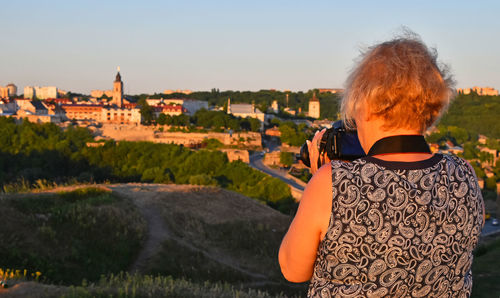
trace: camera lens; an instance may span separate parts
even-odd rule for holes
[[[300,150],[299,159],[308,167],[310,167],[310,159],[308,150],[307,143],[305,143],[301,146]]]

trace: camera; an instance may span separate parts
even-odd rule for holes
[[[331,128],[327,129],[320,140],[319,147],[319,156],[326,154],[330,160],[342,160],[351,161],[361,157],[365,156],[365,153],[359,142],[356,130],[347,130],[342,120],[340,120],[333,123]],[[311,167],[308,148],[306,142],[301,146],[299,159],[308,167]],[[318,168],[322,165],[319,157],[318,159]]]

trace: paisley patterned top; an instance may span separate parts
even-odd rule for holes
[[[477,243],[483,223],[484,204],[475,174],[469,165],[459,157],[437,154],[427,160],[418,162],[389,162],[370,157],[361,158],[350,163],[332,161],[332,176],[333,190],[332,211],[328,231],[319,246],[307,297],[451,297],[470,297],[472,285],[471,265],[473,257],[472,252]]]

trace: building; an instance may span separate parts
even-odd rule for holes
[[[265,131],[265,135],[275,137],[280,137],[281,135],[281,133],[278,127],[274,127],[270,128],[266,130]]]
[[[314,118],[320,118],[320,103],[317,97],[316,98],[316,93],[313,93],[313,97],[312,98],[309,102],[309,105],[308,116]]]
[[[112,98],[113,94],[113,90],[92,90],[90,94],[91,97],[96,98],[100,98],[104,96],[111,98]]]
[[[51,105],[57,105],[68,104],[72,104],[73,102],[71,99],[67,98],[49,98],[43,101],[46,106]]]
[[[284,107],[284,112],[285,112],[291,115],[295,116],[297,113],[296,111],[287,107],[285,109]]]
[[[121,79],[121,75],[118,69],[113,85],[112,94],[112,99],[109,104],[99,103],[84,103],[60,102],[56,99],[51,99],[50,102],[54,105],[59,105],[64,112],[66,120],[87,121],[93,121],[102,123],[119,124],[132,124],[139,125],[141,122],[141,118],[140,109],[136,108],[136,104],[132,104],[125,100],[123,94],[123,82]]]
[[[121,76],[119,71],[119,67],[118,66],[118,71],[115,80],[113,84],[112,100],[112,104],[117,106],[118,108],[122,108],[123,104],[123,83],[121,80]]]
[[[36,86],[26,86],[24,89],[24,98],[32,99],[36,97],[38,99],[42,99],[40,100],[51,98],[58,98],[59,94],[57,87],[53,86],[42,87]]]
[[[145,101],[151,106],[170,105],[178,105],[182,106],[183,105],[185,100],[183,99],[162,99],[164,98],[156,99],[149,98]]]
[[[320,94],[323,93],[333,93],[331,94],[341,93],[345,90],[344,89],[332,88],[319,88],[318,91]]]
[[[101,117],[101,122],[105,123],[118,124],[133,124],[138,125],[141,123],[142,117],[141,119],[140,109],[136,108],[130,108],[122,107],[124,108],[110,107],[103,107]]]
[[[190,90],[179,90],[181,89],[173,90],[167,89],[166,91],[165,89],[163,93],[168,95],[170,94],[179,93],[188,95],[192,93],[192,91]]]
[[[161,113],[165,114],[166,115],[175,116],[187,113],[187,110],[181,105],[170,105],[164,104],[166,105],[161,105],[153,106],[154,112],[157,119]]]
[[[186,99],[182,104],[183,108],[185,108],[187,113],[191,114],[189,115],[194,115],[198,110],[203,109],[208,110],[208,102],[206,101],[197,100],[193,99]]]
[[[15,96],[17,96],[17,86],[12,83],[9,83],[8,85],[4,87],[0,86],[0,98],[9,98]]]
[[[1,87],[0,85],[0,98],[9,98],[9,91],[7,87]]]
[[[16,111],[13,117],[19,120],[22,119],[26,119],[31,122],[40,123],[58,123],[62,120],[59,114],[49,113],[49,108],[41,101],[35,101],[27,99],[15,99]]]
[[[499,95],[498,90],[495,89],[491,87],[478,87],[476,86],[472,88],[461,88],[457,89],[457,92],[463,94],[469,94],[473,92],[474,92],[481,96],[489,95],[490,96],[495,96]]]
[[[88,104],[73,104],[61,104],[60,107],[64,111],[65,115],[65,120],[79,120],[77,121],[86,120],[93,120],[97,122],[102,122],[103,107],[102,105]]]
[[[16,110],[16,104],[14,100],[4,99],[0,99],[0,116],[11,116],[15,114]]]
[[[271,111],[277,114],[279,111],[279,105],[277,100],[273,100],[271,107]],[[288,94],[287,95],[288,97]]]
[[[488,139],[486,136],[479,134],[478,138],[478,142],[481,144],[485,145]]]
[[[187,113],[193,116],[199,109],[204,109],[208,110],[208,102],[199,100],[191,99],[165,99],[161,98],[159,99],[146,99],[146,102],[151,106],[156,107],[164,105],[171,106],[178,106],[182,107],[182,113]]]
[[[247,117],[259,119],[263,124],[265,120],[266,119],[265,114],[255,107],[254,103],[250,104],[231,104],[230,99],[228,97],[227,112],[229,114],[231,114],[237,117],[245,118]]]

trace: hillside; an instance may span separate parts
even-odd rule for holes
[[[45,283],[22,282],[3,292],[20,298],[30,292],[47,292],[47,296],[66,294],[72,297],[90,296],[101,293],[104,297],[135,282],[138,291],[150,289],[151,283],[157,285],[155,295],[171,298],[185,291],[205,293],[205,297],[232,296],[263,297],[274,296],[281,292],[292,296],[305,294],[304,286],[290,284],[282,278],[277,261],[277,254],[280,242],[290,222],[290,217],[254,200],[234,192],[214,187],[131,183],[98,186],[110,191],[117,198],[112,207],[128,209],[130,214],[115,214],[121,222],[130,222],[139,232],[144,233],[144,237],[138,237],[141,244],[132,258],[125,260],[120,268],[82,264],[74,263],[68,270],[93,272],[93,277],[84,276],[90,284],[83,287],[49,286],[45,284],[62,282],[67,285],[80,286],[82,281],[48,278]],[[4,195],[0,201],[0,214],[7,214],[20,199],[27,206],[36,205],[38,198],[53,196],[57,191],[46,193],[35,193],[20,195]],[[45,247],[49,252],[47,256],[64,268],[65,260],[58,260],[58,255],[50,255],[51,246],[58,241],[56,232],[55,240],[48,241],[36,233],[29,247]],[[12,220],[0,233],[1,238],[15,234],[27,227],[25,222]],[[40,270],[45,277],[49,276],[39,268],[27,267],[31,265],[12,262],[0,266],[17,269]],[[49,216],[40,209],[24,208],[34,212],[29,218]],[[19,245],[18,253],[23,254],[27,247]],[[95,246],[103,239],[93,239]],[[152,276],[158,276],[156,283],[151,281]],[[102,223],[97,228],[108,230]],[[109,277],[98,281],[101,274]],[[90,220],[88,224],[91,230],[94,223]],[[120,275],[120,271],[134,275]],[[106,234],[100,234],[100,238],[106,238]],[[74,227],[66,226],[69,231]],[[105,208],[101,205],[97,210]]]
[[[451,103],[448,110],[440,120],[439,125],[446,126],[454,126],[465,129],[472,135],[481,134],[491,138],[500,138],[500,123],[498,119],[500,112],[500,96],[480,96],[474,93],[465,95],[460,93]]]

